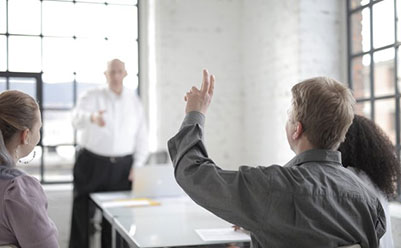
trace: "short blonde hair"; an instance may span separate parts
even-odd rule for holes
[[[325,77],[315,77],[301,82],[292,87],[292,103],[293,111],[292,116],[295,121],[301,122],[304,133],[314,147],[320,149],[337,149],[339,144],[345,140],[345,135],[353,120],[354,115],[353,106],[355,102],[350,90],[342,84],[333,79]]]

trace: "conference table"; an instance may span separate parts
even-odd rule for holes
[[[137,199],[131,191],[121,192],[93,193],[90,197],[95,205],[101,212],[103,216],[112,226],[112,244],[114,248],[125,247],[127,246],[140,248],[159,247],[191,247],[195,246],[214,247],[224,247],[225,244],[237,243],[241,245],[247,246],[250,241],[249,235],[242,232],[234,232],[231,224],[218,217],[194,203],[188,196],[167,197],[163,197],[148,199]]]

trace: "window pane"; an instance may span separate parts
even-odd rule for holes
[[[371,119],[371,102],[369,101],[363,101],[365,102],[360,102],[356,103],[355,108],[355,114],[357,114],[365,117],[369,119]]]
[[[394,0],[386,0],[373,5],[373,33],[374,31],[373,42],[374,48],[378,48],[387,45],[395,43],[394,34]]]
[[[6,90],[6,78],[0,77],[0,92]]]
[[[7,41],[6,36],[1,35],[0,38],[0,55],[1,53],[0,60],[0,71],[6,71],[7,69]]]
[[[6,0],[0,0],[0,33],[6,33]]]
[[[97,87],[99,87],[101,85],[106,84],[104,79],[104,82],[102,83],[96,83],[80,82],[78,80],[77,85],[77,96],[80,97],[84,93],[90,89]]]
[[[105,54],[107,55],[107,61],[112,59],[117,58],[121,60],[125,63],[126,69],[128,73],[127,77],[124,80],[124,86],[131,88],[136,89],[138,84],[138,79],[137,75],[138,71],[138,47],[136,39],[129,39],[125,40],[121,39],[111,39],[106,42]],[[106,63],[104,63],[104,70],[106,67]]]
[[[68,36],[72,37],[74,34],[73,15],[74,17],[74,4],[71,2],[47,1],[44,1],[42,7],[42,17],[43,33],[44,35],[61,36]]]
[[[105,21],[106,37],[126,37],[137,38],[137,8],[134,6],[127,6],[111,5],[107,5],[106,11],[107,21]]]
[[[401,50],[400,48],[396,48],[398,49],[396,50],[398,55],[397,58],[398,62],[397,60],[397,73],[398,73],[397,77],[398,91],[401,92]]]
[[[365,55],[362,57],[357,57],[352,60],[351,71],[352,69],[352,74],[353,92],[356,99],[367,98],[371,97],[370,96],[370,55]]]
[[[76,2],[84,2],[99,3],[103,3],[106,1],[102,0],[81,0],[83,1],[80,0]]]
[[[109,0],[105,2],[108,2],[106,3],[115,4],[120,4],[131,5],[135,5],[137,4],[137,0]]]
[[[138,2],[135,0],[106,0],[108,1],[102,0],[82,0],[82,2],[87,2],[98,3],[102,3],[102,4],[106,2],[109,4],[121,4],[130,5],[134,5]]]
[[[369,3],[369,0],[351,0],[350,3],[351,1],[351,6],[349,6],[353,9],[358,7],[361,6],[365,5]]]
[[[52,182],[57,181],[72,181],[73,177],[72,176],[73,165],[75,160],[75,150],[74,146],[54,146],[50,147],[45,147],[44,152],[44,164],[45,168],[44,179],[46,181]]]
[[[41,72],[41,39],[38,37],[11,36],[10,36],[9,39],[9,70],[12,71],[35,72]]]
[[[43,137],[42,141],[43,145],[48,146],[53,146],[61,144],[74,144],[74,133],[73,128],[71,122],[71,111],[59,111],[43,110]]]
[[[397,19],[398,17],[397,22],[397,40],[400,41],[401,41],[401,4],[398,0],[397,2],[396,5]]]
[[[370,8],[366,8],[361,11],[355,12],[357,13],[352,14],[351,19],[351,26],[352,42],[351,40],[352,46],[352,53],[354,54],[362,51],[366,51],[370,50],[371,46],[370,41]]]
[[[82,82],[97,83],[101,83],[105,82],[104,72],[106,68],[108,59],[106,58],[107,54],[106,49],[106,41],[103,39],[77,39],[76,54],[75,62],[77,75],[76,74],[77,81]]]
[[[15,34],[28,34],[39,35],[41,30],[40,29],[40,23],[41,19],[40,14],[41,13],[40,8],[40,0],[13,0],[8,2],[9,10],[8,14],[8,18],[9,32]]]
[[[43,104],[45,108],[73,108],[73,77],[72,73],[68,78],[68,75],[61,75],[57,74],[52,75],[46,74],[43,75]]]
[[[395,99],[386,99],[384,100],[379,100],[375,101],[375,123],[379,125],[389,137],[392,143],[395,144]]]
[[[34,151],[24,158],[19,159],[21,160],[17,164],[18,169],[19,169],[36,178],[40,181],[40,168],[42,152],[42,148],[39,146],[34,147]]]
[[[75,33],[77,37],[94,37],[94,36],[103,38],[106,37],[105,24],[105,18],[107,14],[105,10],[106,6],[103,4],[95,4],[79,3],[75,3]],[[90,16],[88,15],[90,12]],[[124,25],[124,23],[121,24]]]
[[[10,89],[17,90],[21,91],[31,96],[35,99],[36,99],[36,79],[34,78],[24,78],[10,77],[9,80]]]
[[[395,94],[394,69],[394,62],[395,52],[394,48],[378,51],[373,54],[375,66],[374,77],[375,78],[374,82],[375,96],[381,96],[386,95]]]
[[[75,40],[72,38],[43,38],[43,71],[48,72],[53,74],[57,73],[64,74],[72,74],[75,70],[75,58],[74,54],[75,48]]]

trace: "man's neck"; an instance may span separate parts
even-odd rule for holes
[[[123,90],[123,88],[117,89],[116,89],[109,87],[111,91],[117,95],[121,95]]]
[[[316,149],[316,147],[312,145],[306,137],[300,139],[298,144],[297,145],[294,149],[294,153],[295,152],[297,156],[305,151],[309,150]]]

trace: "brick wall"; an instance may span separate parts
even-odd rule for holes
[[[157,101],[157,111],[151,114],[157,115],[157,124],[152,131],[157,133],[157,149],[166,149],[166,141],[175,134],[184,116],[184,94],[193,85],[199,85],[201,78],[201,69],[206,67],[216,75],[217,81],[214,99],[207,117],[206,140],[211,157],[222,167],[235,169],[241,164],[260,164],[283,163],[293,156],[287,143],[284,129],[290,98],[290,89],[293,84],[310,76],[325,75],[344,80],[346,67],[345,48],[345,1],[289,0],[280,1],[206,0],[165,0],[152,2],[154,14],[154,36],[156,73],[154,94]],[[147,82],[143,80],[145,96]]]

